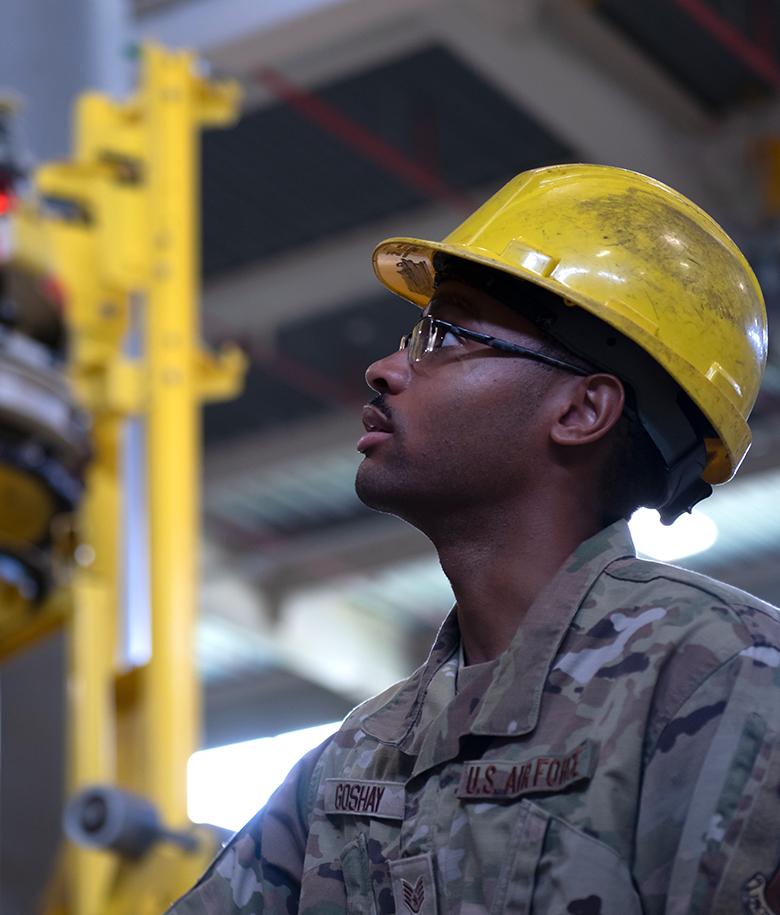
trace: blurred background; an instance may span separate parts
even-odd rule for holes
[[[213,347],[235,340],[250,358],[242,395],[204,408],[203,517],[196,662],[204,690],[204,748],[218,747],[338,721],[357,703],[410,673],[422,662],[452,597],[427,540],[395,518],[374,513],[359,504],[353,489],[366,365],[393,349],[415,320],[415,308],[384,290],[373,276],[370,253],[377,242],[393,234],[439,239],[511,176],[530,167],[573,161],[604,163],[644,172],[678,189],[714,216],[743,248],[765,290],[770,326],[770,364],[751,424],[755,441],[736,480],[704,503],[677,545],[655,542],[652,531],[634,527],[641,551],[712,575],[780,603],[780,371],[772,336],[780,301],[780,3],[776,0],[4,0],[0,14],[0,88],[20,103],[12,125],[17,160],[25,167],[69,156],[71,106],[78,93],[93,87],[122,98],[135,81],[134,45],[149,40],[198,52],[204,73],[241,82],[244,92],[240,121],[202,134],[202,335]],[[55,635],[7,659],[0,669],[0,911],[5,915],[35,913],[44,874],[53,866],[63,801],[65,665],[62,637]]]

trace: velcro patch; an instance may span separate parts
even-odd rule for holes
[[[378,818],[402,820],[404,815],[404,785],[397,782],[328,778],[325,785],[325,814],[345,814],[374,816]]]
[[[389,862],[395,905],[396,915],[436,915],[438,909],[431,852],[409,858],[404,858]]]
[[[752,915],[775,915],[774,910],[770,909],[766,899],[766,879],[762,873],[757,873],[747,880],[743,886],[743,901],[745,906],[745,910]]]
[[[591,740],[587,740],[570,753],[562,756],[539,756],[522,763],[513,763],[499,760],[492,762],[481,760],[465,762],[457,794],[462,799],[492,798],[496,799],[511,798],[534,793],[559,791],[577,782],[588,779],[592,776],[597,757],[597,747]]]

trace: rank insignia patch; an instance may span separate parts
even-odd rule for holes
[[[414,915],[418,915],[421,909],[425,899],[425,892],[423,878],[419,877],[413,888],[405,879],[401,879],[402,894],[405,905]]]
[[[436,915],[437,911],[435,882],[434,884],[432,857],[430,853],[410,857],[389,862],[390,873],[392,881],[396,915]]]
[[[780,866],[774,874],[768,883],[763,873],[758,872],[748,879],[743,886],[743,898],[746,911],[752,915],[780,915]]]

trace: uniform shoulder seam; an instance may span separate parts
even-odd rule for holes
[[[317,796],[327,753],[334,740],[337,731],[333,733],[323,743],[319,749],[319,754],[313,768],[309,783],[306,801],[306,824],[311,828],[311,821],[316,805]]]
[[[658,581],[669,581],[681,586],[690,588],[707,595],[736,613],[736,607],[750,607],[776,620],[778,619],[778,608],[744,590],[712,578],[702,573],[667,565],[640,560],[633,560],[656,570],[656,574],[638,581],[622,575],[615,574],[609,566],[603,573],[615,581],[631,582],[635,584],[647,584]]]

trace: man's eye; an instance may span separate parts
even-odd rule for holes
[[[440,346],[451,346],[460,345],[460,339],[457,335],[450,331],[447,331],[440,339]]]

